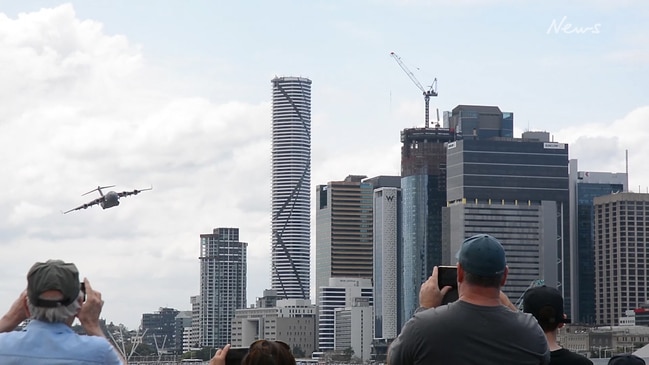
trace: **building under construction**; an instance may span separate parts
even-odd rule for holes
[[[446,204],[446,143],[456,140],[455,130],[436,127],[434,128],[416,128],[404,129],[401,133],[402,150],[401,155],[401,182],[403,211],[402,220],[403,244],[401,248],[401,261],[400,280],[403,290],[400,318],[400,324],[411,317],[418,304],[418,292],[420,284],[431,274],[433,266],[441,264],[442,256],[442,209]]]

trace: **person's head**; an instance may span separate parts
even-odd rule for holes
[[[564,305],[562,295],[557,289],[545,286],[539,286],[528,289],[524,294],[523,299],[523,311],[532,314],[537,320],[544,332],[551,332],[563,326],[564,323],[569,323],[564,312]]]
[[[616,355],[610,358],[607,365],[644,365],[647,363],[643,359],[635,355],[629,354],[623,354],[619,355]]]
[[[286,343],[278,341],[259,340],[251,344],[248,352],[241,362],[241,365],[295,365],[296,363],[295,359],[291,352],[290,348]]]
[[[478,234],[464,240],[457,255],[458,263],[458,281],[460,284],[464,282],[477,286],[498,289],[505,284],[506,278],[508,271],[504,249],[500,242],[492,236],[485,234]]]
[[[70,324],[80,309],[83,299],[83,294],[80,289],[80,284],[78,271],[75,265],[71,263],[66,263],[60,260],[49,260],[45,262],[37,262],[32,266],[27,275],[27,309],[31,318],[47,322],[66,323]]]

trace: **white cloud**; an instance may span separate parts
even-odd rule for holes
[[[629,188],[636,191],[638,186],[645,187],[649,186],[649,172],[645,168],[645,158],[649,153],[649,146],[646,142],[649,138],[649,130],[646,126],[649,121],[649,106],[637,108],[609,124],[585,124],[565,128],[556,133],[558,141],[570,143],[570,157],[579,159],[579,169],[583,171],[595,171],[624,172],[626,168],[625,157],[628,150],[629,160]]]
[[[104,312],[109,319],[132,326],[137,325],[141,314],[167,305],[182,309],[189,309],[189,296],[198,294],[199,235],[221,226],[241,227],[241,240],[250,242],[250,283],[253,299],[268,285],[258,277],[268,277],[269,197],[270,106],[267,102],[255,105],[233,101],[218,106],[203,97],[175,97],[172,77],[161,81],[148,72],[147,61],[138,47],[124,37],[104,34],[101,23],[79,20],[70,4],[21,15],[16,20],[0,16],[0,92],[3,102],[0,106],[0,144],[3,157],[0,205],[0,243],[3,247],[4,270],[12,272],[12,282],[5,282],[0,291],[9,302],[25,284],[24,275],[34,261],[55,257],[76,262],[82,274],[88,276],[108,300]],[[117,191],[154,186],[154,190],[122,199],[120,207],[103,211],[99,206],[63,215],[59,213],[95,198],[96,194],[79,196],[97,185],[116,184]]]

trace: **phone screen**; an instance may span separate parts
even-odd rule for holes
[[[459,296],[457,286],[457,266],[438,266],[438,285],[440,289],[446,286],[450,286],[454,288],[446,294],[443,299],[442,304],[447,304],[453,302],[457,300]]]
[[[249,349],[248,347],[231,347],[228,351],[226,355],[226,359],[225,361],[226,365],[240,365],[242,360],[244,356],[248,353]]]

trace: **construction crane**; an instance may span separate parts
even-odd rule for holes
[[[429,129],[429,101],[431,96],[436,97],[438,96],[437,89],[437,79],[435,78],[432,84],[427,91],[407,67],[400,58],[395,52],[391,52],[391,55],[408,76],[422,92],[424,97],[425,103],[425,127]],[[439,119],[436,126],[439,127]]]
[[[542,286],[546,284],[545,283],[543,279],[536,279],[538,280],[533,280],[526,290],[521,295],[518,299],[516,303],[514,304],[519,310],[523,310],[523,299],[526,291],[534,287]]]

